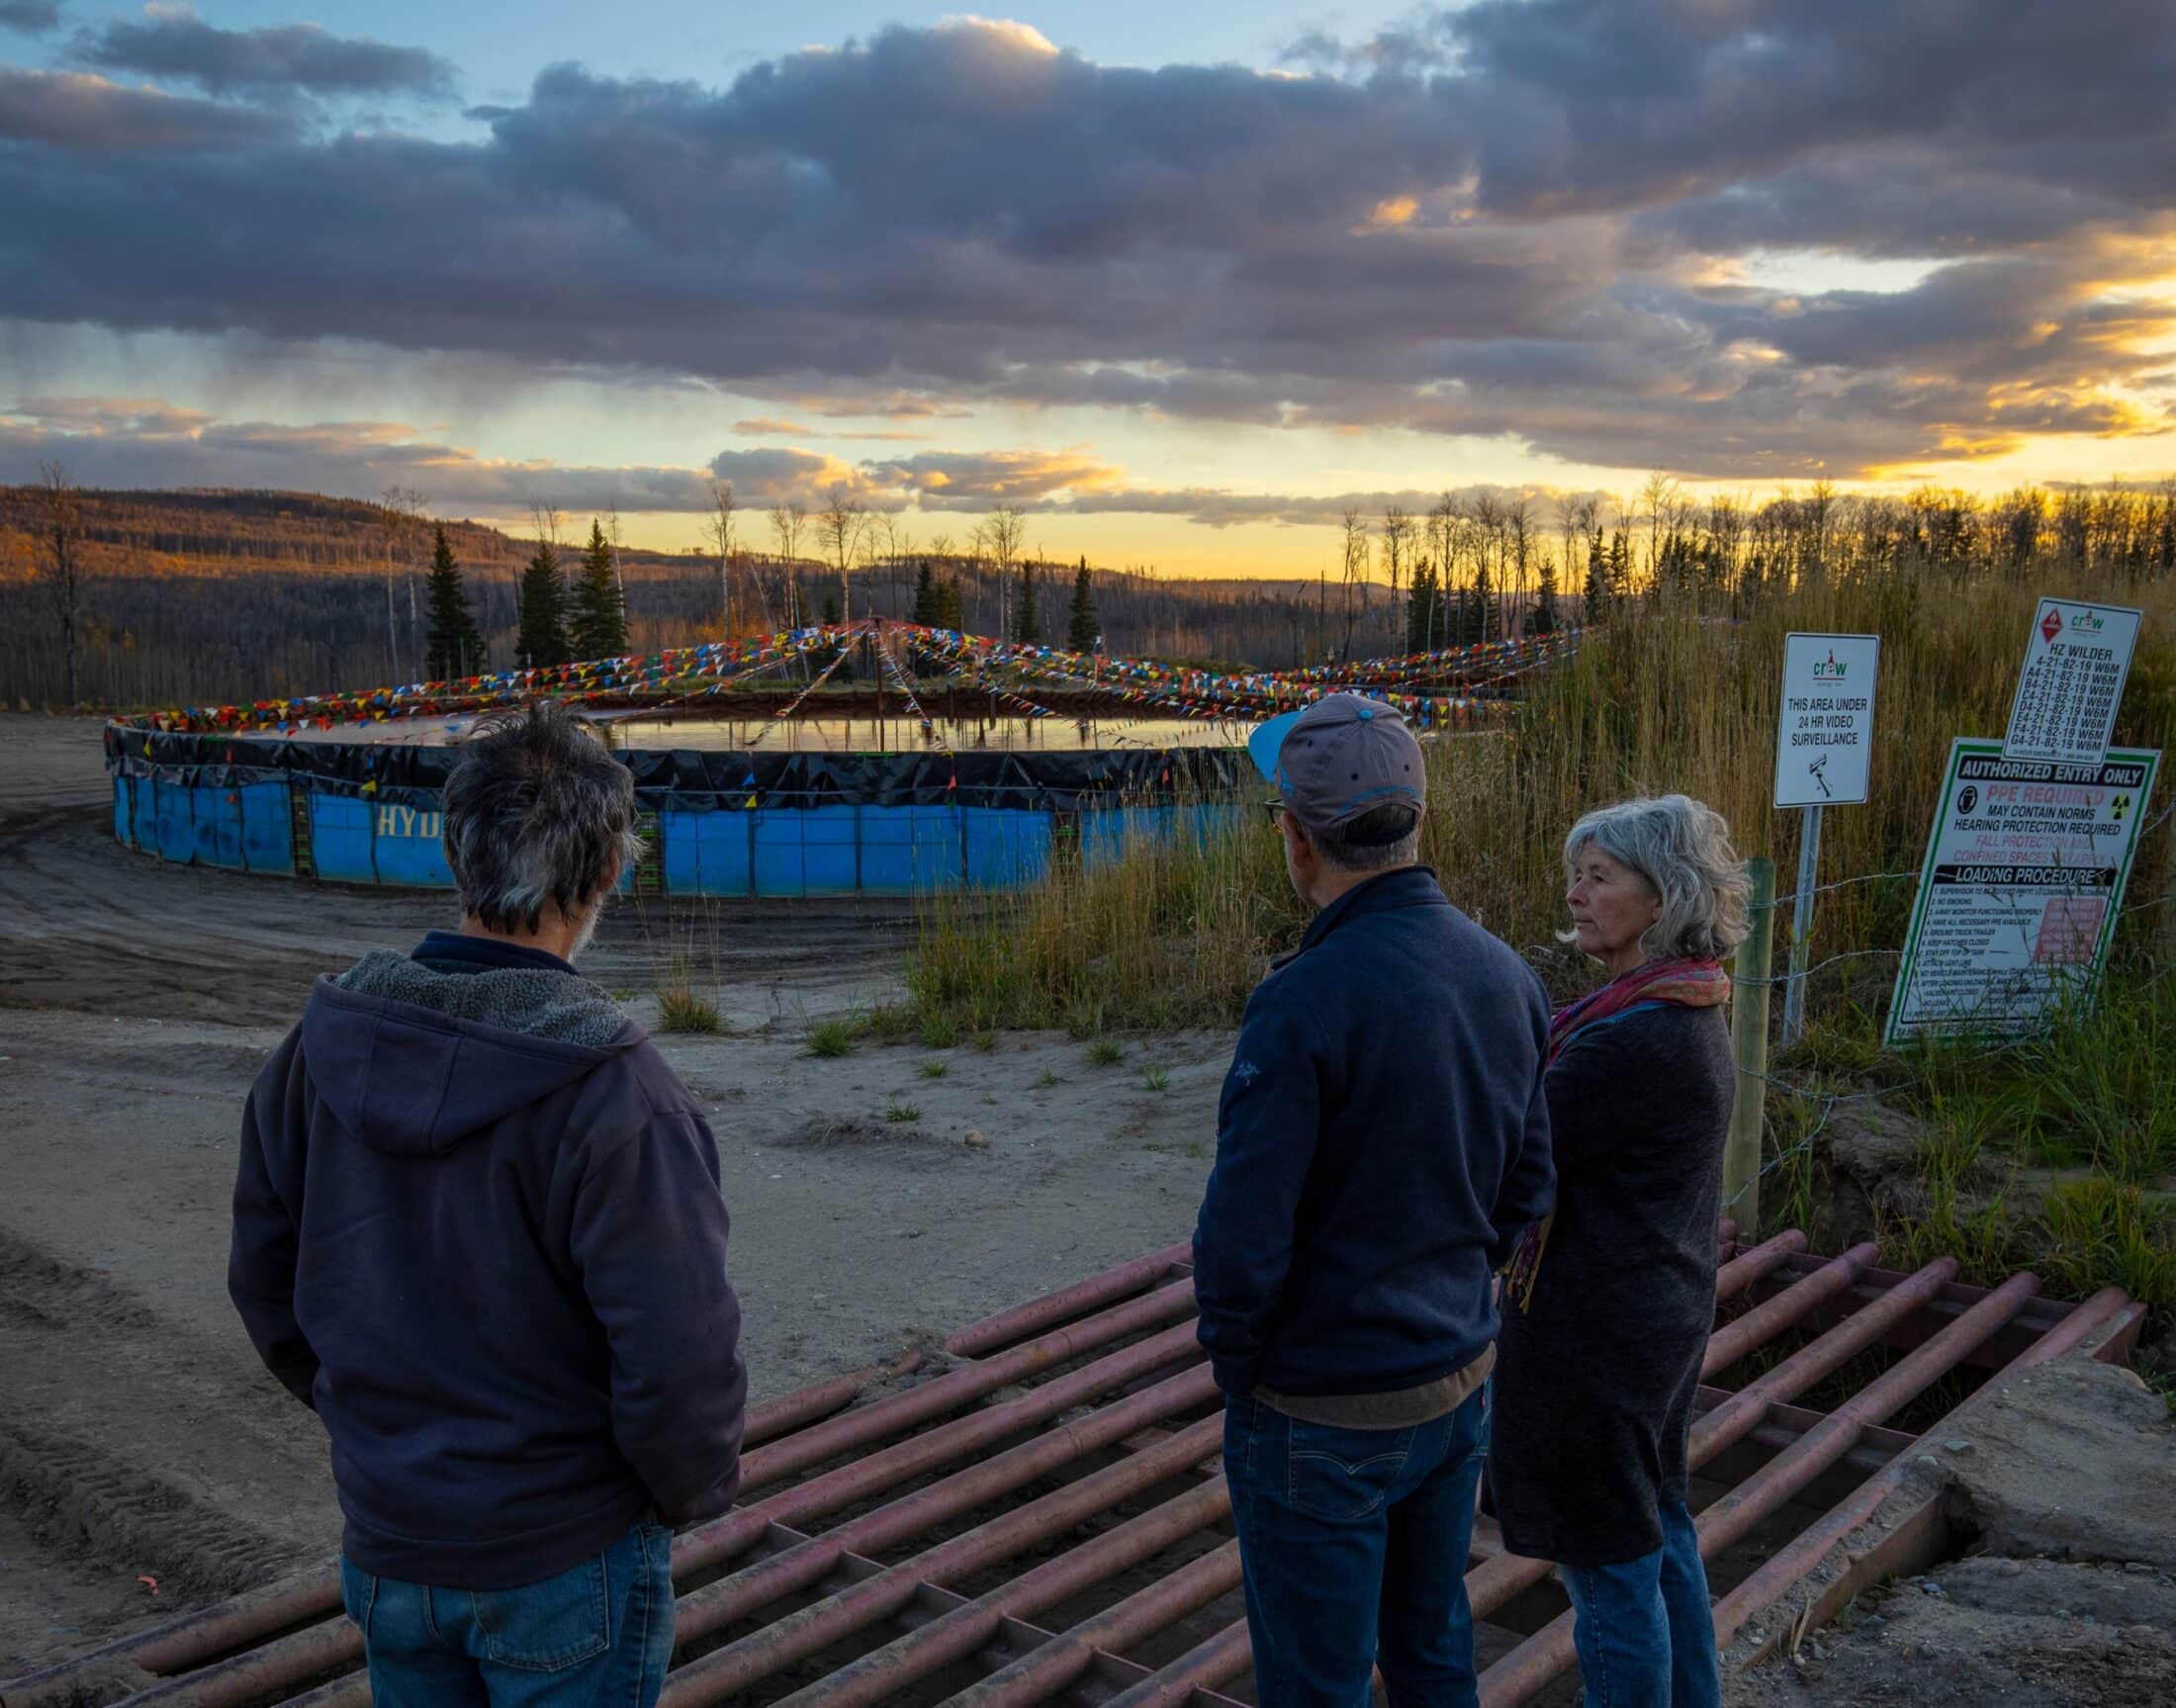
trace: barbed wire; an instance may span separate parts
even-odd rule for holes
[[[1813,974],[1828,966],[1851,959],[1872,957],[1901,957],[1903,949],[1879,947],[1851,949],[1838,952],[1808,966],[1800,974],[1787,971],[1761,978],[1754,978],[1732,975],[1735,984],[1770,986],[1786,984],[1796,977],[1810,978]]]
[[[1920,868],[1916,866],[1905,870],[1860,874],[1818,885],[1809,892],[1793,891],[1777,895],[1768,906],[1780,909],[1785,903],[1795,901],[1801,892],[1817,895],[1858,885],[1887,879],[1920,876]]]

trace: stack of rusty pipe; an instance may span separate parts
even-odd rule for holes
[[[1222,1405],[1195,1341],[1186,1247],[1156,1252],[962,1329],[945,1343],[947,1369],[927,1371],[914,1356],[798,1391],[752,1413],[740,1505],[675,1539],[679,1645],[662,1708],[744,1702],[829,1708],[900,1702],[981,1708],[1044,1703],[1214,1704],[1251,1665],[1226,1490],[1218,1470]],[[1717,1556],[1828,1477],[1854,1477],[1853,1493],[1722,1597],[1716,1623],[1725,1638],[1780,1596],[1887,1493],[1913,1440],[1883,1422],[1958,1366],[2020,1367],[2090,1342],[2106,1357],[2134,1337],[2139,1309],[2114,1290],[2072,1308],[2041,1302],[2029,1275],[1990,1291],[1957,1287],[1948,1261],[1904,1277],[1877,1270],[1871,1245],[1819,1261],[1794,1230],[1743,1251],[1726,1223],[1716,1296],[1725,1315],[1709,1344],[1703,1382],[1793,1336],[1796,1348],[1736,1389],[1705,1388],[1691,1446],[1696,1469],[1752,1448],[1761,1463],[1699,1512],[1702,1552]],[[292,1577],[0,1687],[0,1708],[369,1708],[358,1633],[340,1614],[335,1572]],[[1547,1564],[1501,1554],[1482,1520],[1467,1581],[1477,1619],[1517,1611],[1528,1631],[1483,1677],[1486,1703],[1522,1703],[1572,1665],[1569,1625]],[[1794,1405],[1877,1344],[1903,1356],[1829,1412]]]

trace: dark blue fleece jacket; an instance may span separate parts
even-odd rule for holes
[[[1490,1279],[1525,1227],[1547,1211],[1555,1188],[1541,1079],[1550,1017],[1538,978],[1512,950],[1451,905],[1427,867],[1405,867],[1367,880],[1315,915],[1295,953],[1279,961],[1250,998],[1221,1101],[1217,1157],[1193,1240],[1199,1336],[1224,1393],[1243,1397],[1258,1385],[1291,1395],[1371,1394],[1417,1387],[1462,1369],[1491,1345],[1498,1327]]]
[[[724,1269],[727,1227],[714,1141],[692,1099],[641,1032],[561,961],[434,934],[412,957],[374,956],[341,982],[319,978],[305,1016],[264,1068],[245,1107],[228,1289],[266,1365],[327,1427],[349,1557],[368,1573],[452,1588],[505,1589],[548,1577],[602,1550],[653,1506],[675,1524],[723,1512],[737,1489],[747,1378],[738,1352],[739,1308]],[[359,975],[381,960],[409,1001],[373,993]],[[484,998],[499,1023],[470,1017]]]

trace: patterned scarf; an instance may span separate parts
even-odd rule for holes
[[[1551,1021],[1545,1067],[1553,1065],[1572,1040],[1585,1029],[1641,1007],[1663,1004],[1691,1008],[1713,1007],[1729,1000],[1732,980],[1720,961],[1713,958],[1680,958],[1643,963],[1558,1011]],[[1517,1303],[1522,1313],[1529,1309],[1540,1262],[1554,1219],[1554,1210],[1526,1230],[1503,1272],[1505,1297]]]

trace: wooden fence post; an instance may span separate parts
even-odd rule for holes
[[[1772,923],[1775,893],[1775,867],[1768,856],[1754,856],[1747,863],[1752,889],[1748,937],[1736,951],[1733,963],[1732,1032],[1738,1080],[1723,1160],[1721,1186],[1723,1216],[1736,1221],[1742,1245],[1757,1243],[1760,1237],[1759,1197],[1767,1076]]]

